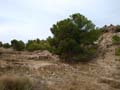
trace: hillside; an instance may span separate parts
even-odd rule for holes
[[[115,35],[120,35],[120,33],[109,32],[105,32],[107,33],[102,34],[99,40],[99,44],[98,42],[99,47],[98,52],[98,56],[89,62],[87,63],[70,64],[59,62],[59,58],[57,56],[53,55],[47,51],[37,51],[33,52],[21,51],[14,51],[11,49],[5,49],[1,48],[0,62],[0,75],[3,75],[7,74],[12,75],[14,74],[19,76],[23,75],[28,76],[36,80],[36,86],[35,84],[34,90],[120,90],[120,57],[115,56],[115,48],[119,46],[115,45],[113,45],[112,42],[112,37]]]

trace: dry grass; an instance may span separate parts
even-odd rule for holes
[[[0,90],[33,90],[32,87],[32,81],[27,77],[19,77],[14,75],[10,76],[12,75],[7,76],[9,75],[3,75],[5,76],[1,76],[0,79]]]

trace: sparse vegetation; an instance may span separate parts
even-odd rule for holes
[[[12,46],[14,50],[21,51],[23,51],[25,49],[25,45],[23,41],[20,40],[20,41],[14,39],[14,40],[11,41],[11,46]]]
[[[117,28],[116,32],[120,32],[120,25],[117,25],[116,28]]]
[[[115,50],[115,54],[116,56],[120,56],[120,48],[116,48]]]
[[[13,74],[13,76],[5,76],[0,77],[0,90],[7,90],[5,89],[14,90],[59,90],[57,89],[66,90],[80,90],[78,89],[86,90],[90,89],[91,90],[100,90],[102,89],[107,90],[108,88],[112,89],[110,90],[119,89],[120,82],[119,82],[118,78],[120,78],[119,67],[119,57],[115,57],[114,53],[115,47],[116,49],[116,54],[120,56],[120,50],[118,50],[119,45],[112,45],[112,36],[115,35],[119,35],[119,34],[111,32],[102,33],[103,35],[101,35],[101,31],[101,30],[94,28],[94,30],[87,31],[83,31],[76,29],[75,28],[75,33],[73,27],[66,26],[62,25],[65,27],[65,32],[60,30],[56,31],[56,32],[58,36],[55,36],[47,38],[47,40],[41,40],[37,39],[33,40],[29,40],[25,45],[26,46],[24,50],[29,50],[27,51],[22,51],[20,52],[9,49],[0,48],[2,53],[0,56],[1,60],[0,61],[0,76],[2,75]],[[29,84],[29,77],[27,82],[22,75],[31,77],[35,82],[34,84],[30,82]],[[59,59],[59,56],[65,60],[66,58],[69,63],[60,62],[57,60],[61,60],[63,59]],[[56,54],[58,55],[54,55],[46,51],[46,50],[53,51],[51,52]],[[89,61],[89,60],[93,60],[93,61],[85,63],[83,63],[84,62]],[[24,86],[28,85],[27,89],[24,88]],[[82,61],[82,62],[82,63],[78,63],[77,61]],[[14,45],[14,43],[12,43],[12,48]],[[75,63],[71,62],[69,61],[75,61]],[[8,79],[3,79],[3,77],[7,78]],[[27,52],[29,51],[35,51],[33,52]],[[14,76],[15,75],[19,75],[19,78],[18,76]],[[69,32],[69,28],[71,29]],[[99,39],[100,34],[101,36]],[[77,37],[76,35],[77,32]]]
[[[112,38],[113,44],[120,44],[120,37],[116,35],[115,34]]]
[[[0,41],[0,47],[4,46],[3,45],[2,41],[1,43]]]
[[[29,40],[27,44],[26,45],[26,50],[30,51],[41,50],[49,50],[50,48],[50,46],[47,40],[41,40],[38,39],[34,40]]]
[[[4,43],[3,46],[5,48],[10,48],[12,46],[8,43]]]
[[[32,81],[27,77],[23,77],[13,76],[15,75],[11,76],[4,76],[6,75],[0,77],[0,90],[33,90],[32,87]]]

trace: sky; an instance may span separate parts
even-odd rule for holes
[[[25,42],[30,39],[34,39],[38,38],[42,39],[46,39],[47,37],[52,35],[50,31],[50,29],[54,23],[55,24],[58,21],[66,18],[70,16],[69,15],[76,13],[80,13],[84,15],[89,19],[93,21],[94,24],[98,27],[104,26],[106,24],[108,25],[112,23],[113,24],[118,25],[116,24],[120,24],[120,0],[0,0],[0,41],[5,42],[9,42],[13,39],[23,40]]]

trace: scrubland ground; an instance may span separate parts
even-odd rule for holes
[[[59,61],[58,57],[53,55],[46,51],[29,52],[25,51],[21,52],[14,51],[10,49],[0,49],[1,53],[0,51],[0,77],[4,76],[2,75],[7,75],[10,77],[14,77],[14,75],[19,76],[19,77],[26,76],[30,78],[32,78],[33,81],[35,81],[33,90],[120,90],[120,61],[119,57],[115,56],[115,50],[116,46],[112,45],[111,44],[111,36],[112,38],[113,34],[109,33],[102,35],[103,40],[99,44],[100,46],[98,51],[99,55],[91,61],[87,63],[68,64],[66,63],[59,62]]]

